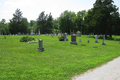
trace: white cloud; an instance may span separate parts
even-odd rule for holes
[[[1,1],[0,4],[1,6]]]
[[[43,11],[45,11],[45,15],[46,14],[52,13],[53,18],[59,17],[62,12],[66,10],[77,12],[81,10],[87,9],[91,9],[90,8],[92,5],[93,4],[88,4],[91,5],[91,6],[87,6],[83,3],[77,3],[77,0],[8,0],[4,3],[2,11],[0,11],[0,18],[2,19],[6,19],[6,20],[8,23],[9,19],[12,19],[13,15],[14,14],[16,9],[19,8],[23,13],[23,17],[25,17],[29,20],[28,21],[32,20],[36,20],[37,19],[39,14]]]

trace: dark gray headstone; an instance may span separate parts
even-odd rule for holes
[[[81,39],[79,39],[79,42],[81,42]]]
[[[4,36],[4,39],[6,39],[6,36]]]
[[[37,51],[41,51],[40,52],[44,51],[43,44],[43,42],[40,38],[39,42],[39,46]]]
[[[90,43],[90,40],[88,40],[88,43]]]
[[[105,35],[103,35],[103,41],[102,45],[105,45]]]

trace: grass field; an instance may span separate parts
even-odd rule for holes
[[[89,36],[87,36],[77,37],[77,39],[78,45],[70,44],[71,38],[71,36],[68,36],[68,41],[65,43],[64,41],[60,41],[58,40],[58,36],[54,36],[53,38],[50,36],[43,36],[45,35],[38,36],[34,35],[35,38],[39,37],[39,38],[43,40],[43,46],[45,50],[46,51],[40,52],[37,51],[38,45],[38,43],[31,43],[29,44],[25,42],[20,42],[20,38],[23,36],[6,36],[6,39],[3,38],[5,37],[1,35],[0,38],[0,80],[68,80],[72,78],[73,76],[78,75],[90,69],[92,69],[105,63],[119,56],[120,56],[120,46],[119,41],[111,40],[106,40],[106,45],[102,45],[103,40],[102,39],[98,39],[99,43],[94,43],[95,41],[95,39]],[[87,46],[81,46],[81,44],[85,44]],[[90,40],[90,43],[87,43],[88,40]],[[79,39],[81,39],[81,43],[80,44]],[[96,46],[98,48],[96,48],[92,46]]]

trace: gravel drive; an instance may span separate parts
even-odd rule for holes
[[[120,80],[120,57],[119,57],[115,59],[100,67],[96,68],[92,70],[90,70],[78,76],[73,77],[72,80]]]

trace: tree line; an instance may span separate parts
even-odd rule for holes
[[[37,34],[39,29],[41,33],[42,34],[55,32],[59,32],[66,33],[70,34],[70,32],[75,32],[79,31],[83,34],[92,34],[90,33],[99,34],[105,34],[106,36],[109,35],[111,36],[112,34],[119,35],[120,35],[120,31],[119,33],[120,27],[120,15],[118,11],[119,8],[115,5],[113,5],[114,1],[112,0],[96,0],[96,1],[93,5],[95,6],[87,11],[85,10],[84,10],[77,12],[78,13],[72,12],[67,10],[62,13],[61,14],[57,19],[53,19],[51,12],[48,16],[48,14],[45,14],[45,11],[41,12],[36,20],[32,20],[29,22],[28,22],[26,17],[25,19],[22,15],[22,11],[19,10],[21,9],[17,9],[13,15],[13,17],[10,21],[9,23],[5,23],[5,19],[2,19],[2,21],[0,21],[0,32],[4,34],[9,34],[9,33],[13,34],[17,34],[19,32],[26,34],[31,32],[31,30],[34,30],[35,34],[36,32]]]

